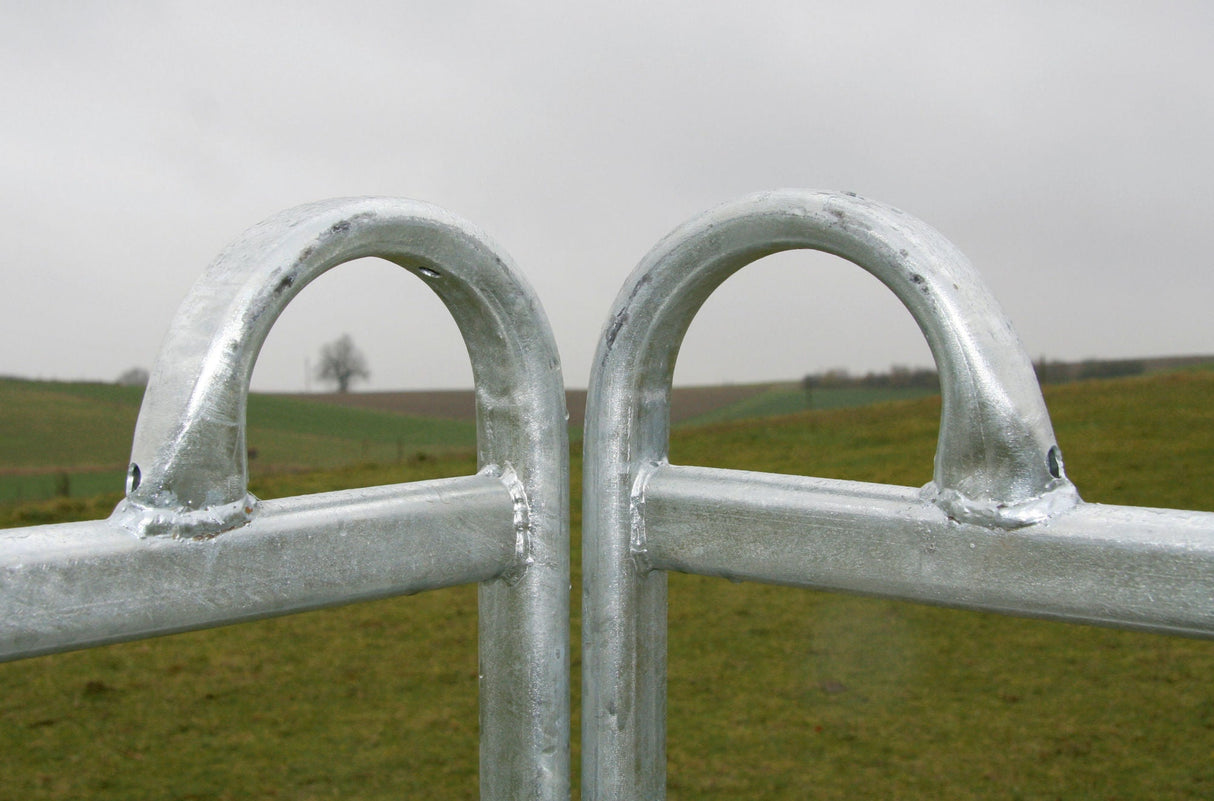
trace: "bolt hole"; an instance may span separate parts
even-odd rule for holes
[[[418,269],[422,276],[429,278],[436,278],[440,277],[440,273],[430,268],[426,267],[422,267]]]
[[[127,494],[130,494],[137,490],[141,482],[141,470],[137,464],[131,463],[128,470],[126,485]]]
[[[1052,477],[1056,479],[1064,478],[1065,474],[1061,452],[1058,446],[1054,445],[1049,450],[1047,454],[1047,463],[1049,472]]]

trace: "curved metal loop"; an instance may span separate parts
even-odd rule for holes
[[[569,588],[568,440],[563,379],[553,336],[536,296],[508,260],[477,228],[436,207],[407,199],[363,198],[325,201],[288,210],[248,230],[212,263],[179,308],[150,380],[136,428],[128,493],[110,520],[122,526],[162,544],[184,536],[226,542],[223,532],[250,522],[257,526],[257,501],[248,492],[244,413],[253,364],[272,324],[290,300],[319,275],[342,262],[364,257],[379,257],[394,262],[424,280],[450,310],[467,345],[476,383],[479,473],[502,483],[517,537],[515,560],[479,586],[479,624],[482,799],[569,798]],[[478,556],[454,541],[450,548],[471,563]],[[295,505],[310,508],[306,496]]]
[[[583,535],[583,798],[588,800],[665,798],[666,573],[652,567],[648,552],[653,483],[673,471],[668,464],[670,389],[676,357],[689,324],[706,298],[730,275],[761,257],[789,249],[819,249],[855,262],[887,285],[907,307],[927,338],[940,372],[944,405],[933,482],[923,489],[924,505],[937,504],[952,520],[992,527],[1017,528],[1079,503],[1078,496],[1064,474],[1051,426],[1032,368],[1006,318],[964,257],[935,230],[895,209],[850,195],[788,190],[755,195],[718,207],[676,229],[644,258],[617,297],[597,350],[588,392],[585,437]],[[740,507],[765,510],[771,496],[750,497],[743,487]],[[711,551],[721,531],[713,530],[690,548]],[[761,568],[752,575],[768,579],[770,572]]]
[[[479,455],[482,468],[511,461],[524,486],[537,479],[536,443],[553,442],[554,420],[563,420],[564,403],[559,360],[548,324],[533,293],[499,251],[477,228],[436,207],[407,199],[365,198],[322,201],[288,210],[248,230],[212,263],[180,306],[150,379],[136,429],[126,497],[114,514],[120,523],[142,535],[170,533],[180,536],[209,536],[243,524],[254,514],[256,499],[247,493],[246,400],[253,365],[269,330],[288,302],[315,278],[340,263],[363,257],[383,257],[419,276],[442,298],[459,326],[471,355],[477,390]]]
[[[668,400],[675,360],[685,332],[702,303],[731,274],[763,256],[790,249],[814,249],[838,255],[866,269],[893,291],[913,316],[928,341],[940,374],[943,406],[934,477],[924,493],[957,520],[1014,528],[1041,520],[1078,502],[1078,494],[1063,472],[1061,457],[1032,366],[1009,322],[974,269],[956,247],[928,225],[898,210],[851,194],[784,190],[753,195],[716,208],[675,230],[649,253],[620,292],[600,343],[588,398],[586,446],[609,450],[613,459],[632,464],[665,461],[668,449]]]

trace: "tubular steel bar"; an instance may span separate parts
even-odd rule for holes
[[[649,568],[822,589],[841,590],[966,608],[1203,637],[1214,636],[1214,605],[1210,596],[1214,570],[1214,515],[1087,503],[1015,532],[951,520],[938,506],[924,502],[918,489],[855,482],[665,465],[645,480],[640,521],[645,563]]]
[[[364,198],[324,201],[286,211],[248,230],[210,265],[179,309],[149,382],[136,429],[126,498],[107,521],[20,529],[0,534],[0,653],[9,658],[479,580],[480,786],[483,800],[569,798],[568,448],[563,381],[553,336],[535,295],[503,253],[473,226],[434,206],[404,199]],[[476,387],[479,473],[471,477],[262,502],[248,493],[245,412],[250,374],[265,337],[287,303],[313,279],[340,263],[363,257],[384,257],[418,276],[444,301],[469,348]]]
[[[949,605],[1201,636],[1214,636],[1214,514],[1086,505],[1067,478],[1036,378],[1012,327],[966,259],[935,230],[897,210],[851,195],[788,190],[751,196],[710,211],[673,232],[642,261],[618,296],[600,341],[590,380],[585,433],[583,667],[583,798],[587,801],[659,799],[665,796],[666,569],[777,583],[847,590]],[[933,482],[919,489],[668,465],[670,387],[677,352],[695,312],[724,279],[757,258],[798,247],[825,251],[855,262],[883,282],[906,306],[929,342],[941,379],[943,406]]]
[[[516,537],[510,493],[492,476],[467,477],[264,501],[252,523],[214,538],[135,537],[122,528],[103,521],[0,531],[0,582],[0,658],[11,659],[259,618],[342,603],[494,579],[515,559]]]

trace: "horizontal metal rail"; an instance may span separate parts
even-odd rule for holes
[[[30,527],[0,532],[0,659],[6,660],[250,620],[352,602],[494,579],[515,563],[518,536],[510,489],[499,479],[488,474],[262,501],[253,520],[242,528],[210,538],[137,537],[111,520]]]
[[[803,587],[846,591],[958,607],[1191,636],[1214,637],[1214,514],[1210,513],[1082,503],[1043,522],[1010,531],[952,520],[916,488],[709,468],[663,465],[649,476],[640,495],[636,549],[649,568]]]

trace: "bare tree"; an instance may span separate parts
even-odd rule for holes
[[[336,340],[323,346],[321,350],[317,376],[319,380],[334,383],[339,394],[348,392],[352,381],[369,378],[370,374],[364,355],[354,344],[349,334],[344,334]]]
[[[125,371],[117,378],[116,383],[120,385],[129,386],[141,386],[146,387],[149,379],[149,372],[143,368],[135,367]]]

